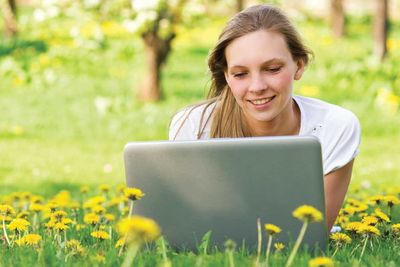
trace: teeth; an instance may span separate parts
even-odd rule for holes
[[[257,105],[261,105],[266,103],[272,100],[272,96],[271,98],[267,98],[250,101],[254,104]]]

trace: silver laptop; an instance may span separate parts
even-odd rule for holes
[[[126,144],[124,153],[127,186],[141,188],[146,196],[135,203],[135,213],[152,218],[158,222],[167,241],[175,248],[196,249],[204,235],[211,230],[211,243],[221,248],[226,239],[232,239],[240,246],[244,244],[246,248],[253,249],[257,246],[257,219],[260,218],[262,224],[271,223],[280,227],[283,231],[273,237],[275,241],[284,242],[295,241],[300,230],[302,223],[291,215],[293,210],[303,204],[312,205],[325,215],[321,149],[319,141],[313,137],[274,137],[252,138],[219,139],[188,141],[135,142]],[[313,247],[326,248],[328,234],[325,221],[318,223],[310,223],[303,242]],[[263,236],[265,245],[265,233],[263,228]]]

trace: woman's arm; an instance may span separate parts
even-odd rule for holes
[[[354,159],[348,163],[344,166],[337,170],[325,175],[324,180],[325,199],[326,215],[326,219],[329,232],[330,231],[340,210],[349,185],[352,173],[352,169],[354,161]]]

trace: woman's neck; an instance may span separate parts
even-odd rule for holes
[[[298,135],[300,131],[301,119],[300,109],[294,99],[292,98],[286,108],[277,116],[273,120],[265,122],[266,121],[248,121],[251,131],[253,136],[277,136],[294,135]]]

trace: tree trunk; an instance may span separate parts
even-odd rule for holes
[[[377,4],[375,16],[374,27],[374,55],[381,60],[385,58],[387,51],[387,45],[386,45],[388,29],[388,0],[376,0],[376,4]]]
[[[334,37],[335,37],[339,38],[344,36],[345,34],[345,17],[343,5],[343,0],[330,0],[331,6],[331,10],[330,14],[331,18],[330,17],[331,27]]]
[[[239,12],[243,10],[244,6],[244,4],[245,0],[236,0],[236,11]]]
[[[16,36],[17,32],[16,8],[16,4],[15,0],[0,0],[0,5],[1,13],[3,14],[5,30],[4,33],[6,37],[12,37]]]
[[[148,102],[152,101],[156,101],[160,100],[162,96],[161,83],[161,73],[162,65],[165,63],[169,53],[171,50],[171,41],[175,38],[175,34],[172,34],[165,39],[159,38],[156,33],[152,32],[148,32],[141,35],[145,45],[145,51],[146,61],[147,65],[144,79],[139,89],[138,94],[138,98],[142,101]]]

